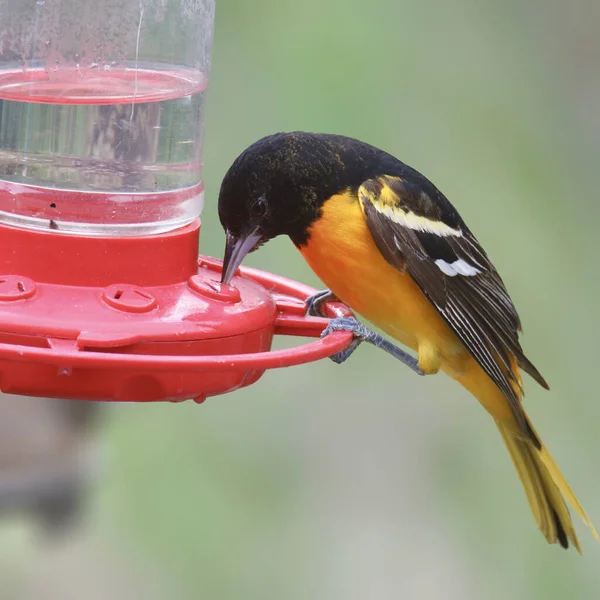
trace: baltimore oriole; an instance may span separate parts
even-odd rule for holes
[[[519,342],[520,319],[500,276],[472,232],[445,196],[423,175],[382,150],[350,138],[336,135],[296,132],[271,135],[250,146],[236,159],[222,182],[219,199],[219,216],[227,236],[222,281],[228,284],[246,255],[277,235],[287,234],[313,270],[330,290],[309,301],[314,312],[327,297],[336,297],[418,354],[418,360],[402,359],[416,370],[430,375],[442,370],[473,394],[494,418],[522,482],[538,526],[548,542],[581,550],[565,499],[597,536],[595,529],[530,422],[522,406],[521,368],[548,390],[547,382],[524,354]],[[365,337],[365,330],[346,322],[339,325]]]

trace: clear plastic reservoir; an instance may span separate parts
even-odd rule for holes
[[[163,232],[187,224],[200,214],[203,204],[202,164],[203,110],[210,66],[214,16],[214,0],[1,0],[0,5],[0,222],[29,228],[48,229],[88,235],[138,235]]]

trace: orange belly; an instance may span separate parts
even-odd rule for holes
[[[299,250],[314,272],[340,300],[388,334],[418,353],[420,367],[427,372],[435,372],[427,366],[435,364],[471,392],[496,419],[511,423],[514,417],[506,399],[429,302],[408,274],[400,272],[386,261],[379,251],[369,231],[357,199],[348,193],[333,197],[324,204],[322,217],[311,227],[309,243]]]
[[[472,393],[495,418],[506,423],[513,423],[513,413],[505,397],[443,320],[408,274],[400,272],[386,261],[379,251],[369,231],[357,198],[347,193],[333,197],[324,204],[322,217],[311,227],[309,243],[299,250],[315,273],[340,300],[388,334],[418,353],[420,367],[427,372],[435,372],[427,365],[436,365]]]
[[[407,346],[420,352],[432,349],[440,353],[444,368],[459,368],[466,357],[466,349],[451,331],[408,274],[401,273],[384,259],[371,236],[357,199],[348,193],[332,197],[324,204],[322,217],[311,227],[309,243],[299,250],[315,273],[334,294],[355,311]]]

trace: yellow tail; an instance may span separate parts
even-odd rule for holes
[[[516,436],[514,426],[508,426],[497,420],[497,425],[510,454],[524,488],[526,495],[539,528],[550,544],[559,543],[567,549],[570,541],[581,554],[581,550],[565,499],[588,526],[598,541],[598,535],[594,527],[546,448],[542,445],[541,451],[537,449],[531,441]]]

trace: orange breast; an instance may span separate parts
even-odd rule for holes
[[[424,343],[439,350],[447,368],[467,352],[408,274],[401,273],[387,262],[380,253],[369,231],[357,198],[349,194],[342,194],[333,197],[324,204],[322,217],[311,227],[309,243],[300,250],[305,259],[316,274],[332,292],[355,311],[395,338],[414,350]]]

